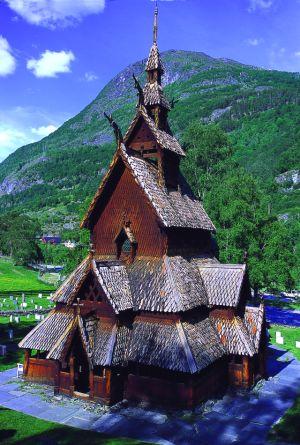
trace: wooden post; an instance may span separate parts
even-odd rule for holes
[[[29,362],[31,350],[29,349],[25,349],[24,358],[24,362],[23,375],[26,376],[28,374]]]
[[[60,363],[57,359],[57,361],[55,361],[55,366],[54,383],[54,393],[55,395],[59,393],[60,385]]]
[[[111,382],[111,371],[110,369],[106,369],[106,371],[105,376],[106,374],[105,383],[105,397],[109,399],[110,398]]]
[[[73,354],[70,358],[70,390],[70,395],[73,396],[74,394],[74,362],[74,358]]]
[[[250,370],[249,357],[245,356],[244,358],[243,356],[243,360],[242,379],[242,383],[243,387],[248,387],[250,383],[251,378],[250,374]]]
[[[93,399],[94,397],[94,378],[93,369],[90,369],[89,374],[89,384],[90,388],[89,395],[90,399]]]

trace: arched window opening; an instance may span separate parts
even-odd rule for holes
[[[129,226],[128,224],[128,226],[124,226],[115,240],[117,249],[117,258],[123,260],[123,261],[132,262],[134,259],[136,252],[137,247],[137,243],[133,234]]]

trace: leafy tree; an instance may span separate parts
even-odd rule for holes
[[[219,249],[221,262],[240,263],[247,260],[251,285],[256,292],[263,287],[278,289],[290,289],[294,282],[292,271],[294,254],[294,244],[288,228],[284,223],[276,220],[271,214],[269,204],[270,200],[262,190],[258,182],[232,159],[232,149],[226,135],[215,125],[204,126],[198,123],[193,123],[185,133],[184,139],[187,150],[187,156],[183,165],[184,171],[196,194],[203,199],[205,208],[217,227],[217,233],[216,237]]]
[[[16,264],[21,265],[25,265],[30,262],[38,260],[41,256],[40,250],[37,243],[38,236],[40,235],[40,226],[37,220],[30,218],[26,215],[13,212],[0,218],[0,249],[4,255],[11,256]]]

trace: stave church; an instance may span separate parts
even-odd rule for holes
[[[170,130],[168,114],[172,106],[163,92],[162,81],[164,69],[157,44],[158,12],[156,8],[153,35],[153,42],[145,68],[147,77],[144,88],[133,78],[139,95],[136,113],[124,137],[112,116],[107,116],[116,137],[116,150],[109,168],[98,189],[81,226],[90,230],[91,244],[90,253],[54,294],[55,308],[18,345],[25,350],[24,379],[53,385],[54,392],[111,404],[123,399],[190,408],[229,386],[248,388],[258,379],[265,376],[265,359],[266,343],[264,307],[246,306],[251,294],[245,264],[221,264],[215,256],[213,237],[215,226],[194,194],[180,171],[180,163],[186,154]]]

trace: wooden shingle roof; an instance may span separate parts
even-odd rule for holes
[[[158,47],[156,42],[154,42],[150,50],[149,56],[146,63],[146,71],[158,70],[162,73],[164,73],[164,69],[162,61],[160,55]]]
[[[222,343],[228,353],[231,354],[253,356],[256,352],[256,351],[253,339],[249,334],[245,322],[241,318],[236,316],[232,319],[216,318],[212,318],[214,325]]]
[[[72,302],[77,294],[80,288],[88,274],[91,268],[91,257],[87,256],[73,272],[68,278],[59,288],[54,294],[51,300],[55,302],[61,302],[65,303]]]
[[[154,120],[149,116],[145,107],[140,106],[138,110],[136,115],[132,121],[124,137],[124,143],[126,146],[132,133],[138,122],[142,117],[151,131],[156,141],[160,146],[161,148],[175,153],[181,156],[186,156],[184,151],[175,137],[165,131],[158,128],[155,124]]]
[[[172,109],[171,108],[170,104],[165,95],[162,87],[157,81],[153,83],[147,82],[143,89],[144,99],[144,105],[147,106],[159,105],[162,106],[168,110]]]
[[[208,298],[208,304],[212,306],[216,305],[236,307],[239,301],[241,288],[245,274],[245,265],[229,265],[216,263],[214,264],[199,265],[199,270]]]
[[[64,334],[67,329],[72,325],[74,317],[74,309],[69,307],[59,310],[52,310],[44,320],[39,323],[36,327],[29,332],[19,344],[20,348],[36,349],[42,351],[50,351],[54,347],[57,342]]]
[[[199,306],[211,307],[215,306],[236,307],[240,299],[240,292],[245,275],[245,265],[228,265],[220,264],[215,259],[205,263],[202,258],[195,257],[187,258],[178,255],[158,258],[137,257],[133,263],[125,264],[120,261],[99,256],[87,259],[77,269],[81,280],[76,281],[78,291],[88,273],[83,274],[83,270],[90,271],[94,274],[116,314],[127,309],[172,313],[183,312]],[[71,304],[77,296],[76,291],[70,293],[70,284],[60,287],[58,302]]]

